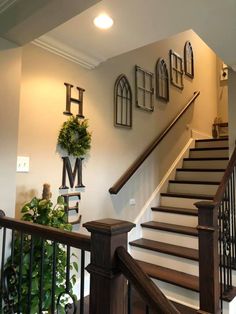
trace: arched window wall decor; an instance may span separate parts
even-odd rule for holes
[[[165,61],[163,58],[159,58],[157,61],[156,66],[156,98],[168,102],[169,100],[169,78],[167,66]]]
[[[131,89],[130,84],[127,78],[124,74],[121,74],[117,79],[115,83],[114,90],[114,125],[118,127],[122,127],[131,128],[132,126],[132,93]]]
[[[194,78],[194,62],[193,49],[191,44],[188,40],[185,44],[184,49],[184,65],[185,75],[191,78]]]

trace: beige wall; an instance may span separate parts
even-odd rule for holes
[[[86,187],[82,192],[81,211],[84,221],[106,217],[117,217],[134,221],[147,199],[154,190],[171,164],[190,137],[190,131],[186,129],[187,124],[205,134],[211,135],[211,124],[217,113],[217,78],[216,55],[193,32],[189,31],[178,35],[170,39],[155,43],[111,59],[94,70],[90,71],[32,45],[25,46],[23,50],[21,102],[20,111],[18,147],[18,155],[30,156],[30,173],[17,175],[17,204],[18,208],[34,194],[40,195],[42,184],[47,181],[51,184],[54,196],[57,196],[61,180],[62,163],[56,148],[58,130],[67,117],[62,114],[65,108],[65,91],[64,82],[68,82],[86,89],[84,100],[84,114],[89,119],[90,129],[92,133],[92,148],[83,166],[83,180]],[[168,53],[170,48],[182,55],[184,45],[186,40],[190,40],[194,49],[195,67],[195,80],[184,78],[185,89],[182,91],[170,85],[170,102],[165,104],[155,100],[155,113],[147,113],[134,108],[133,113],[133,130],[113,128],[113,93],[114,83],[119,73],[126,73],[131,83],[134,96],[134,65],[137,64],[153,72],[158,57],[164,57],[169,65]],[[108,190],[123,172],[137,156],[168,124],[184,106],[195,90],[201,90],[201,95],[192,108],[177,125],[175,131],[170,133],[157,150],[144,164],[141,169],[122,190],[118,196],[110,196]],[[135,198],[136,206],[129,206],[129,198]]]
[[[0,188],[0,209],[4,210],[8,216],[14,216],[15,208],[15,197],[16,175],[16,165],[17,143],[18,124],[19,102],[20,89],[21,69],[21,48],[17,48],[9,42],[0,38],[0,82],[1,80],[0,89],[0,98],[1,102],[0,107]]]
[[[228,122],[228,80],[221,80],[221,72],[223,68],[223,64],[224,64],[222,60],[218,59],[217,62],[217,72],[219,73],[219,77],[217,77],[218,91],[218,117],[221,117],[223,122]]]

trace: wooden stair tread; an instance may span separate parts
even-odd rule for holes
[[[178,309],[181,314],[197,314],[198,312],[198,310],[188,307],[185,305],[172,301],[173,305]]]
[[[195,194],[191,193],[192,194],[188,193],[178,193],[172,192],[169,192],[165,193],[161,193],[161,196],[173,197],[186,198],[195,199],[212,200],[214,199],[214,196],[212,195]]]
[[[185,158],[182,160],[187,161],[208,161],[223,160],[229,160],[229,158],[227,157],[207,157],[201,158],[195,157],[191,157],[189,158]]]
[[[131,291],[131,295],[132,313],[135,314],[147,314],[146,304],[140,296],[138,292],[136,291],[134,287],[132,287]],[[181,314],[197,314],[197,310],[191,308],[176,302],[170,300],[171,303],[178,309]],[[153,313],[150,309],[149,312],[149,313]]]
[[[222,150],[227,150],[230,148],[227,146],[223,147],[216,147],[202,148],[191,148],[190,151],[207,151]]]
[[[173,224],[159,222],[153,221],[149,221],[151,222],[143,223],[141,225],[142,227],[154,229],[166,231],[178,233],[188,235],[194,236],[198,236],[198,233],[197,228],[185,226]]]
[[[139,265],[143,270],[146,273],[152,278],[172,284],[184,288],[194,291],[199,292],[199,277],[195,276],[185,273],[157,265],[156,265],[138,260],[137,261]]]
[[[225,172],[225,169],[206,169],[202,168],[204,169],[198,168],[177,168],[176,171],[192,172]]]
[[[180,246],[178,246],[162,242],[155,241],[143,238],[140,238],[140,239],[130,242],[130,245],[133,246],[150,250],[158,252],[175,256],[192,260],[198,261],[198,250],[188,248]]]
[[[200,185],[198,184],[203,185],[219,185],[220,183],[221,182],[211,181],[199,181],[195,180],[197,181],[191,180],[169,180],[169,183],[185,184],[193,184]]]
[[[215,138],[207,139],[199,139],[194,141],[197,142],[206,142],[210,141],[210,142],[214,141],[218,142],[216,141],[222,141],[223,140],[227,141],[228,140],[228,136],[227,138],[219,139],[213,139]]]
[[[199,277],[182,272],[156,265],[146,262],[138,260],[135,261],[137,261],[139,265],[146,274],[152,278],[180,287],[197,292],[199,292]],[[227,302],[231,302],[234,298],[236,295],[236,287],[232,287],[232,289],[228,292],[223,295],[223,300]]]
[[[152,207],[152,211],[163,212],[179,214],[185,215],[198,216],[198,210],[196,209],[181,208],[175,207],[161,206],[157,206],[159,207]]]

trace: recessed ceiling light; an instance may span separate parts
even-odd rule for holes
[[[113,21],[111,17],[110,17],[106,14],[101,14],[95,18],[94,21],[95,26],[101,29],[106,29],[110,28],[113,24]]]

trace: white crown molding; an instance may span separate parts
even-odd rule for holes
[[[19,0],[4,0],[0,2],[0,14],[4,12],[5,11],[16,2]]]
[[[230,65],[230,68],[234,71],[236,72],[236,64],[232,65]]]
[[[93,69],[99,65],[100,63],[105,61],[105,59],[100,58],[96,58],[89,56],[82,52],[78,51],[59,41],[47,35],[45,35],[37,39],[32,42],[33,44],[53,53],[62,57],[68,60],[78,64],[88,69]]]

